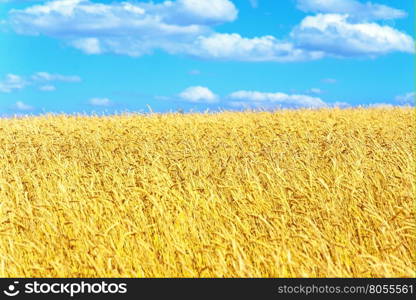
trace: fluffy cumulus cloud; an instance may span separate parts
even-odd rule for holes
[[[237,17],[238,11],[232,2],[228,0],[212,0],[208,1],[194,0],[179,0],[173,3],[166,0],[165,5],[169,9],[173,8],[174,12],[171,11],[167,13],[167,20],[173,23],[186,24],[196,24],[200,23],[205,24],[220,24],[224,22],[234,21]]]
[[[415,105],[416,101],[416,96],[415,92],[409,92],[409,93],[402,95],[397,96],[395,100],[400,104],[405,105]]]
[[[306,17],[293,31],[291,35],[298,47],[311,50],[325,50],[326,55],[338,56],[342,57],[368,55],[378,55],[396,51],[414,53],[414,41],[410,36],[388,26],[382,26],[376,23],[350,23],[347,19],[347,15],[329,14],[317,14],[319,15]]]
[[[255,62],[273,61],[278,62],[283,62],[300,61],[318,59],[323,57],[324,53],[319,50],[306,51],[302,49],[297,48],[290,42],[281,41],[272,36],[268,36],[253,38],[245,38],[237,34],[221,34],[217,33],[206,37],[202,36],[197,39],[188,50],[188,54],[207,59],[226,60],[233,60]]]
[[[198,86],[193,86],[195,87],[190,87],[184,90],[179,96],[182,100],[193,103],[215,103],[219,101],[219,100],[218,96],[211,91],[211,90],[206,87]]]
[[[102,48],[100,44],[100,40],[97,38],[81,38],[71,41],[70,43],[72,46],[88,54],[99,54],[103,52]],[[129,51],[125,53],[129,55],[129,52],[133,54],[134,53]],[[120,53],[124,53],[121,50]]]
[[[25,87],[29,84],[23,77],[13,74],[7,74],[4,79],[0,81],[0,92],[7,93],[9,93],[15,90],[19,90],[24,88]]]
[[[110,99],[106,98],[93,98],[89,100],[89,104],[93,106],[102,106],[100,107],[110,106],[112,103]]]
[[[58,0],[37,5],[21,10],[13,10],[10,14],[12,24],[17,32],[22,34],[43,35],[54,37],[65,40],[69,44],[89,54],[96,54],[108,52],[137,56],[150,53],[155,49],[162,49],[170,53],[184,52],[185,47],[199,36],[211,32],[210,26],[234,20],[238,12],[233,3],[227,0],[215,0],[211,1],[191,0],[165,1],[159,4],[151,2],[145,3],[116,2],[109,4],[97,3],[86,0]]]
[[[374,20],[402,17],[406,15],[399,10],[380,5],[359,2],[354,0],[298,0],[298,8],[318,15],[307,16],[289,35],[288,39],[282,39],[272,36],[263,36],[248,38],[236,33],[217,33],[214,26],[236,20],[239,12],[231,0],[183,0],[156,2],[123,2],[101,3],[84,0],[55,0],[42,3],[25,8],[12,10],[9,14],[9,22],[17,33],[29,35],[44,35],[58,39],[88,54],[112,53],[137,57],[152,53],[156,50],[162,50],[170,54],[187,55],[203,59],[257,62],[265,61],[284,62],[311,60],[327,57],[375,56],[395,51],[413,52],[413,38],[391,27],[378,25]]]
[[[317,97],[313,97],[306,95],[291,95],[283,93],[268,93],[256,91],[243,91],[245,90],[235,92],[229,95],[230,102],[229,103],[230,105],[235,107],[250,108],[266,108],[264,109],[273,108],[320,108],[327,107],[327,104],[321,99]]]
[[[368,2],[364,3],[354,0],[297,0],[297,7],[306,12],[337,14],[347,14],[351,18],[357,20],[377,20],[394,19],[406,17],[407,13],[401,10],[384,5]]]

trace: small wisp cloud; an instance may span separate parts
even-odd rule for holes
[[[33,110],[33,107],[29,105],[28,105],[21,101],[17,101],[15,105],[15,108],[20,111],[28,111]]]
[[[99,106],[103,107],[110,106],[112,103],[110,99],[106,98],[93,98],[89,100],[89,104],[93,106]]]
[[[30,76],[22,76],[14,74],[7,74],[0,82],[0,93],[10,93],[17,90],[20,90],[32,85],[38,86],[39,90],[44,91],[55,91],[56,87],[49,83],[54,82],[76,83],[81,82],[81,78],[78,76],[70,76],[58,74],[52,74],[45,72],[38,72]]]

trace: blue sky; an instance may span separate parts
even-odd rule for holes
[[[65,0],[48,1],[26,0],[0,0],[0,116],[22,113],[36,114],[50,112],[60,113],[95,112],[148,111],[147,104],[156,112],[175,111],[179,109],[198,111],[222,109],[323,107],[390,104],[395,105],[412,104],[414,97],[414,0],[375,0],[371,2],[360,0],[236,0],[115,1]]]

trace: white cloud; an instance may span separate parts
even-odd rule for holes
[[[81,80],[82,79],[78,76],[74,76],[72,75],[70,76],[58,74],[52,74],[45,72],[38,72],[31,76],[34,81],[52,81],[71,82],[80,82]]]
[[[109,52],[134,56],[138,56],[151,53],[154,49],[162,49],[170,53],[183,52],[183,48],[198,36],[211,32],[210,26],[235,20],[238,12],[233,3],[228,0],[189,0],[167,1],[157,4],[152,2],[144,3],[137,2],[133,3],[126,2],[106,4],[93,2],[86,0],[57,0],[19,10],[10,11],[11,22],[17,32],[22,34],[45,35],[61,39],[73,46],[89,54],[96,54]]]
[[[55,91],[56,89],[56,87],[52,85],[43,85],[45,86],[41,86],[40,85],[39,90],[48,92]]]
[[[374,23],[360,23],[356,24],[350,23],[347,19],[347,15],[329,14],[317,14],[319,15],[307,17],[292,31],[291,36],[299,48],[318,51],[324,51],[327,55],[339,57],[364,56],[374,56],[396,51],[414,53],[414,41],[410,36],[388,26],[384,26]]]
[[[268,36],[252,38],[245,38],[237,34],[221,34],[217,33],[206,37],[199,37],[193,45],[187,49],[188,54],[207,59],[226,60],[238,61],[261,62],[267,61],[284,62],[310,60],[322,58],[325,54],[320,51],[306,51],[294,47],[292,43],[278,40],[272,36]]]
[[[77,39],[69,43],[71,44],[71,45],[80,50],[88,54],[98,54],[102,53],[102,50],[100,46],[100,40],[96,38],[80,38],[82,39]]]
[[[349,103],[345,102],[336,102],[329,104],[330,107],[337,108],[349,108],[352,106]]]
[[[246,91],[238,91],[231,94],[229,96],[230,101],[229,104],[236,107],[251,108],[249,107],[258,108],[320,108],[327,107],[327,104],[321,99],[317,97],[313,97],[306,95],[290,95],[283,93],[267,93],[255,91]]]
[[[38,86],[39,90],[44,91],[52,91],[56,89],[53,85],[45,83],[54,82],[66,82],[71,83],[80,82],[81,78],[78,76],[69,76],[58,74],[52,74],[45,72],[37,72],[31,76],[25,77],[13,74],[7,74],[3,80],[0,80],[0,92],[8,93],[25,88],[26,86],[33,85]]]
[[[110,106],[111,104],[111,103],[110,99],[106,98],[93,98],[89,100],[89,103],[94,106]]]
[[[414,92],[409,92],[409,93],[402,95],[397,96],[395,100],[400,104],[405,105],[415,105],[416,101],[416,93]]]
[[[301,94],[289,94],[278,92],[266,92],[243,90],[237,91],[222,97],[217,95],[207,87],[197,86],[188,88],[179,95],[180,99],[193,103],[200,104],[208,104],[217,103],[221,101],[220,105],[230,108],[243,109],[298,109],[305,108],[309,109],[332,108],[349,108],[353,106],[346,102],[326,102],[319,97]],[[156,96],[155,99],[163,101],[174,101],[175,97],[160,96]]]
[[[196,69],[192,70],[187,73],[190,75],[200,75],[201,73],[201,71]]]
[[[7,74],[4,79],[0,82],[0,92],[7,93],[9,93],[15,90],[23,89],[23,88],[29,84],[25,79],[20,76],[13,74]]]
[[[172,3],[173,8],[175,11],[175,5],[178,5],[177,11],[178,9],[177,15],[173,17],[178,19],[175,21],[179,23],[184,23],[184,20],[186,20],[191,24],[205,23],[212,24],[218,24],[233,21],[237,18],[238,12],[236,8],[232,2],[228,0],[212,0],[208,1],[204,0],[179,0]]]
[[[394,108],[395,106],[389,103],[374,103],[370,104],[363,107],[376,108]]]
[[[190,87],[185,90],[179,95],[181,99],[182,99],[189,102],[196,103],[215,103],[219,101],[218,96],[214,94],[211,90],[205,87],[199,86],[193,86],[195,87]]]
[[[312,16],[307,17],[293,30],[288,39],[284,40],[271,36],[248,38],[236,33],[215,33],[213,26],[233,21],[237,18],[238,10],[230,0],[184,0],[156,2],[125,2],[99,3],[86,0],[55,0],[18,10],[11,10],[9,19],[16,32],[21,34],[42,35],[56,38],[88,54],[112,53],[137,57],[152,53],[156,50],[161,50],[173,55],[187,55],[203,59],[254,62],[270,61],[275,62],[289,62],[319,59],[327,56],[338,57],[365,56],[375,56],[397,51],[413,53],[413,38],[388,26],[381,26],[376,23],[351,23],[348,15],[332,14]],[[315,0],[320,3],[329,2],[322,0]],[[382,6],[374,6],[380,11]]]
[[[332,78],[326,78],[321,81],[328,84],[334,84],[338,82],[336,79]]]
[[[346,14],[353,19],[358,20],[373,20],[394,19],[406,17],[408,14],[404,11],[380,4],[374,4],[370,2],[362,3],[355,0],[297,0],[297,7],[306,12],[337,14]]]
[[[17,103],[16,101],[15,108],[22,111],[28,111],[33,109],[33,107],[24,103],[20,101],[18,101]]]
[[[312,94],[322,94],[323,92],[321,89],[317,88],[311,88],[308,92]]]

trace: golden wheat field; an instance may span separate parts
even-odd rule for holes
[[[374,109],[357,108],[345,110],[334,109],[269,112],[227,112],[212,114],[123,115],[110,117],[58,116],[25,117],[0,120],[0,277],[387,277],[415,277],[415,166],[414,162],[415,122],[414,110],[408,108]]]

